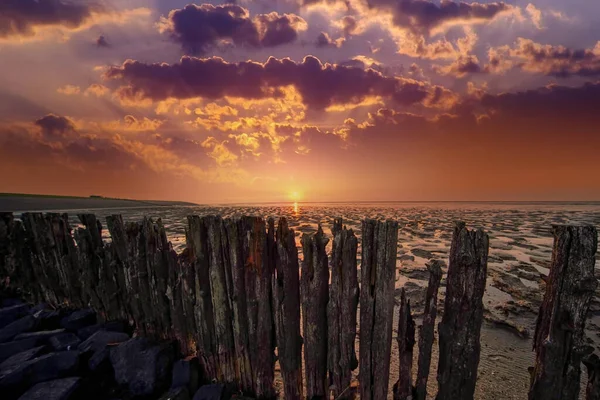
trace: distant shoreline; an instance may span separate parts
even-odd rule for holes
[[[0,193],[0,211],[9,212],[42,211],[54,211],[83,209],[90,210],[95,209],[124,208],[163,207],[186,206],[197,206],[197,204],[189,202],[173,201],[120,199],[99,197],[98,196],[90,197],[60,196],[4,193]]]

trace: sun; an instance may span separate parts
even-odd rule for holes
[[[289,199],[295,202],[300,200],[302,196],[302,193],[297,190],[293,190],[289,192]]]

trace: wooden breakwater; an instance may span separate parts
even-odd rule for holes
[[[206,379],[231,383],[250,396],[274,398],[275,361],[280,362],[284,399],[354,398],[358,391],[361,400],[387,398],[390,372],[401,377],[394,386],[394,399],[425,399],[437,313],[437,295],[442,272],[436,261],[428,265],[431,275],[426,296],[424,323],[419,327],[417,380],[413,382],[412,366],[416,331],[408,300],[401,295],[398,326],[399,355],[391,354],[398,229],[397,222],[363,221],[360,270],[357,265],[358,238],[337,219],[332,228],[332,250],[330,258],[325,251],[328,239],[320,228],[315,234],[302,236],[303,262],[299,264],[294,232],[283,217],[277,222],[256,217],[227,218],[189,216],[185,250],[179,255],[172,249],[160,220],[125,224],[119,215],[108,217],[106,223],[112,240],[108,244],[102,240],[102,225],[92,213],[78,216],[83,227],[72,230],[65,214],[26,213],[16,220],[11,213],[0,213],[0,276],[4,288],[17,289],[34,302],[43,301],[55,306],[92,307],[107,320],[125,319],[135,324],[138,334],[177,341],[183,355],[197,355]],[[591,297],[597,285],[594,273],[597,232],[593,227],[554,227],[555,240],[551,270],[535,333],[536,363],[531,372],[530,399],[578,399],[581,362],[588,367],[590,379],[587,386],[588,399],[597,399],[600,392],[599,363],[586,344],[583,331]],[[480,334],[487,269],[488,237],[482,230],[470,231],[460,222],[454,229],[447,275],[444,309],[439,326],[438,399],[473,399],[480,353]],[[351,383],[352,371],[360,366],[358,390]],[[399,357],[399,371],[390,371],[390,357]],[[360,352],[357,358],[355,344],[358,335]]]

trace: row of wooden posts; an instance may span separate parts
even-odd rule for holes
[[[206,378],[234,384],[246,394],[267,399],[275,397],[274,380],[276,359],[280,364],[285,399],[344,399],[356,397],[351,374],[359,366],[359,391],[361,400],[380,400],[388,397],[398,236],[398,222],[367,220],[362,222],[361,261],[357,269],[358,237],[337,218],[333,223],[331,257],[327,257],[326,246],[329,240],[319,226],[317,233],[301,235],[303,262],[299,265],[294,229],[290,229],[285,218],[266,221],[259,217],[223,218],[216,216],[188,216],[187,246],[180,255],[172,249],[160,220],[143,219],[142,223],[125,223],[120,215],[106,217],[111,242],[102,241],[102,223],[92,214],[78,215],[83,226],[72,232],[66,214],[25,213],[17,220],[12,213],[0,213],[0,274],[5,288],[17,288],[32,301],[44,301],[56,306],[92,307],[106,319],[126,319],[134,323],[139,334],[178,341],[182,355],[198,355]],[[578,400],[582,361],[589,367],[588,399],[600,399],[600,361],[585,343],[584,329],[589,305],[597,285],[594,273],[597,233],[595,227],[556,226],[552,263],[533,341],[537,360],[531,372],[530,400]],[[438,390],[436,400],[473,400],[480,354],[480,335],[487,270],[488,235],[481,230],[469,231],[463,222],[455,224],[447,273],[445,301],[439,331]],[[408,302],[402,290],[398,323],[399,378],[394,387],[394,399],[425,399],[434,340],[438,292],[442,275],[441,263],[432,260],[423,318],[418,334],[418,368],[414,384],[412,371],[415,325]],[[358,324],[359,358],[354,351]]]

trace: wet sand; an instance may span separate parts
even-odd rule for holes
[[[405,287],[419,326],[428,277],[424,264],[431,259],[439,259],[447,263],[454,221],[464,220],[470,228],[483,228],[490,236],[487,285],[483,300],[485,321],[481,336],[481,357],[475,399],[526,399],[529,382],[528,367],[533,365],[532,340],[536,317],[543,294],[544,284],[542,277],[548,274],[551,258],[553,239],[551,229],[553,224],[578,223],[590,224],[600,227],[600,203],[585,204],[523,203],[428,203],[420,204],[401,203],[397,204],[350,204],[239,206],[208,207],[148,208],[121,211],[125,220],[138,222],[144,216],[161,217],[174,247],[180,251],[185,245],[186,216],[190,214],[204,215],[217,214],[228,216],[245,214],[277,218],[284,215],[288,218],[290,227],[294,228],[298,246],[302,234],[315,232],[319,223],[330,238],[333,217],[343,217],[344,223],[360,237],[362,218],[393,219],[399,222],[399,242],[397,254],[396,302],[399,303],[400,288]],[[597,294],[593,300],[586,331],[591,344],[600,351],[600,299]],[[398,376],[397,343],[393,340],[390,391]],[[430,395],[436,393],[437,341],[434,350],[429,387]],[[442,278],[439,306],[438,323],[442,314],[446,278]],[[100,217],[118,212],[115,210],[93,210]],[[77,224],[75,213],[71,211],[73,224]],[[415,345],[415,363],[418,350]]]

